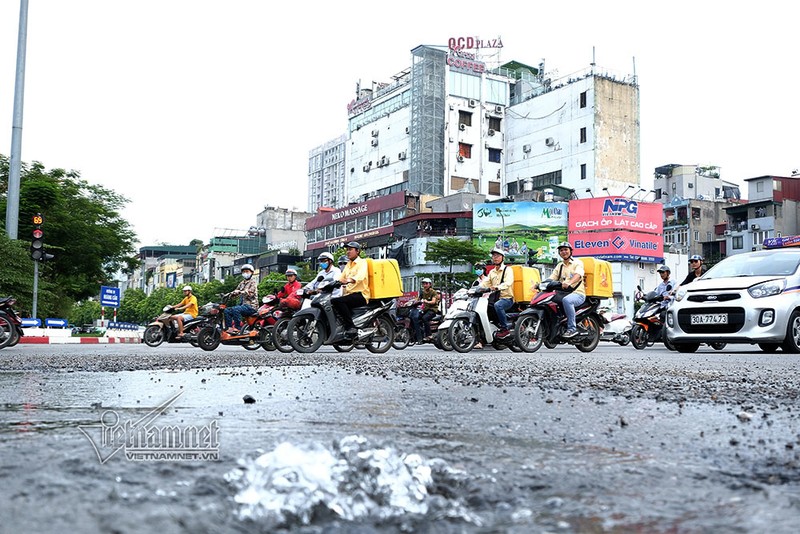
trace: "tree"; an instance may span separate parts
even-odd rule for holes
[[[485,259],[485,252],[483,251],[470,240],[463,240],[456,237],[449,237],[430,242],[428,244],[425,254],[426,261],[432,261],[449,268],[449,272],[452,274],[454,264],[460,264],[471,266],[477,262]]]
[[[39,293],[39,304],[42,309],[58,316],[66,316],[73,302],[97,296],[101,285],[107,285],[115,273],[136,268],[138,260],[134,246],[136,237],[128,222],[119,215],[128,200],[113,191],[81,180],[79,172],[55,168],[47,171],[42,163],[34,162],[29,165],[23,163],[20,184],[19,223],[18,236],[30,236],[32,229],[32,214],[40,213],[44,214],[45,249],[56,257],[52,260],[40,264],[40,282],[58,288],[58,297],[50,293]],[[0,211],[6,212],[9,161],[7,157],[0,155]],[[0,280],[5,279],[10,263],[3,260],[0,264]]]

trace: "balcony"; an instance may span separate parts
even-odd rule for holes
[[[664,224],[665,228],[669,227],[684,226],[688,225],[688,218],[677,218],[665,219]]]

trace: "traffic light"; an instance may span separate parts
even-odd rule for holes
[[[33,228],[32,235],[32,239],[30,247],[30,256],[35,261],[45,261],[53,258],[53,255],[46,253],[44,248],[43,233],[41,227],[43,223],[43,216],[37,213],[32,218]]]

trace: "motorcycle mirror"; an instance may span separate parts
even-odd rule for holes
[[[321,275],[317,277],[317,282],[320,282],[324,280],[324,277]]]

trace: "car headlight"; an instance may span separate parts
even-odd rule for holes
[[[781,279],[779,280],[774,280],[762,283],[748,288],[748,292],[752,298],[761,298],[780,294],[786,287],[786,279]]]
[[[676,294],[675,296],[675,300],[677,301],[681,301],[685,296],[686,294],[686,290],[684,289],[679,289]]]

